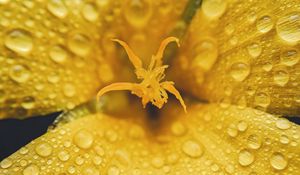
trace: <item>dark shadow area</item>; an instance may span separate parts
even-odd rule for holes
[[[25,120],[11,119],[0,120],[0,160],[1,160],[15,152],[23,146],[27,144],[31,141],[45,133],[47,130],[49,125],[51,125],[55,119],[59,114],[60,113],[55,113],[44,116],[33,117]]]
[[[300,117],[284,117],[286,118],[290,121],[299,125],[300,125]]]

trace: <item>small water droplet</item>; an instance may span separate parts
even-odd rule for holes
[[[55,46],[51,48],[49,52],[49,55],[52,60],[57,63],[61,63],[65,62],[68,56],[68,54],[64,48],[60,46]]]
[[[185,134],[186,130],[186,127],[182,124],[184,123],[178,122],[174,122],[171,127],[171,129],[172,133],[176,136],[181,136]]]
[[[253,149],[258,149],[260,148],[262,143],[260,137],[255,134],[251,134],[253,135],[248,136],[247,143],[248,148]]]
[[[300,13],[298,12],[292,12],[278,19],[277,23],[276,24],[276,28],[278,36],[283,40],[290,43],[295,43],[299,41],[300,41]]]
[[[250,66],[247,64],[242,62],[238,62],[233,64],[232,65],[230,69],[230,73],[231,77],[237,81],[242,81],[246,79],[250,73]]]
[[[300,56],[297,50],[295,49],[288,49],[290,50],[286,50],[282,52],[280,58],[282,63],[286,65],[287,66],[293,66],[299,62],[300,58]]]
[[[212,18],[218,18],[222,16],[226,9],[227,3],[226,5],[226,1],[222,0],[205,0],[204,2],[203,0],[202,8],[203,12],[207,17]]]
[[[276,152],[274,153],[273,153],[270,159],[270,163],[273,168],[277,170],[282,170],[286,168],[288,164],[287,160],[285,159],[284,155],[280,154],[282,153]]]
[[[13,80],[19,83],[25,83],[30,78],[31,74],[28,68],[22,65],[15,65],[11,67],[9,74],[12,80]]]
[[[61,161],[65,161],[69,160],[70,156],[68,152],[66,151],[61,151],[58,153],[58,157]]]
[[[66,84],[64,87],[64,91],[63,91],[66,97],[72,97],[76,94],[76,90],[74,86],[71,84]]]
[[[116,166],[111,166],[113,167],[109,167],[107,174],[110,175],[119,175],[120,173],[119,167],[118,169]]]
[[[265,16],[263,16],[257,20],[256,26],[258,31],[260,31],[262,33],[266,33],[268,32],[273,28],[274,24],[274,23],[271,17],[267,15]]]
[[[99,16],[98,11],[98,10],[94,4],[90,3],[86,4],[85,4],[82,10],[82,14],[85,19],[91,22],[93,22],[97,20]]]
[[[21,106],[25,109],[33,109],[35,106],[35,98],[30,96],[26,96],[28,97],[24,97],[22,100]]]
[[[135,27],[140,28],[146,25],[151,16],[153,12],[152,1],[148,0],[127,0],[126,7],[124,10],[124,15],[126,19],[131,25]]]
[[[280,129],[285,130],[290,128],[291,126],[290,122],[286,119],[284,118],[278,118],[276,122],[276,126]]]
[[[5,46],[13,51],[14,51],[21,54],[28,54],[33,48],[33,41],[32,37],[29,32],[26,31],[22,29],[14,29],[8,33],[6,38],[5,39]]]
[[[201,147],[196,141],[189,140],[185,142],[182,146],[182,151],[187,155],[193,158],[196,158],[202,156],[203,152],[202,148]]]
[[[162,168],[164,166],[164,162],[163,158],[159,157],[154,157],[156,158],[153,158],[151,162],[153,166],[153,167],[158,168]]]
[[[256,58],[260,56],[262,52],[262,46],[261,48],[260,44],[256,43],[254,43],[250,44],[247,48],[248,52],[251,57]]]
[[[240,165],[244,166],[248,166],[254,162],[254,155],[246,149],[244,149],[240,151],[238,156],[238,160],[240,164]]]
[[[290,141],[288,137],[289,136],[283,135],[281,135],[280,138],[280,142],[283,144],[288,144]]]
[[[95,167],[88,167],[83,170],[83,175],[100,175],[99,169],[98,171]]]
[[[50,144],[45,142],[41,142],[43,143],[38,144],[35,148],[36,153],[41,156],[44,157],[50,156],[52,153],[52,148]]]
[[[238,131],[236,127],[236,125],[232,124],[231,123],[227,129],[227,134],[231,137],[236,137],[238,135]]]
[[[80,148],[85,149],[87,149],[91,147],[94,141],[94,137],[93,136],[89,131],[85,130],[81,130],[77,132],[74,136],[73,140],[76,145]]]
[[[248,127],[248,124],[244,121],[239,121],[238,125],[237,126],[238,130],[242,132],[246,131]]]
[[[63,18],[67,16],[68,12],[68,10],[63,1],[61,0],[49,0],[47,5],[47,9],[48,9],[50,13],[59,18]]]
[[[285,86],[288,82],[290,78],[289,73],[287,71],[283,70],[278,70],[274,71],[273,79],[275,84],[277,84],[279,86]]]
[[[265,108],[269,106],[271,102],[270,96],[268,94],[261,92],[260,92],[256,94],[254,98],[254,104],[257,106],[263,107]]]
[[[80,56],[85,56],[90,53],[91,48],[91,44],[90,39],[86,36],[82,34],[74,34],[76,35],[72,35],[69,40],[68,45],[71,51],[76,54]]]
[[[1,168],[5,169],[10,167],[12,165],[12,161],[8,158],[7,158],[3,160],[2,160],[0,164]]]
[[[23,170],[23,175],[39,175],[40,171],[39,167],[33,164],[30,165]]]

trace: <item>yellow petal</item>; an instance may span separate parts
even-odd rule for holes
[[[106,174],[110,175],[119,174],[216,174],[269,174],[296,175],[300,173],[300,127],[284,119],[273,116],[260,111],[247,108],[239,108],[231,105],[225,108],[215,104],[190,106],[188,114],[184,114],[176,102],[169,109],[162,113],[161,121],[146,121],[144,115],[135,113],[131,110],[130,117],[121,116],[114,117],[98,113],[89,115],[58,127],[32,142],[1,162],[0,174],[60,174],[64,173],[73,174]]]
[[[206,0],[196,18],[192,23],[190,30],[189,36],[178,60],[174,65],[177,67],[173,71],[179,79],[177,85],[181,85],[185,89],[197,96],[212,102],[223,102],[258,108],[275,114],[294,115],[300,115],[300,90],[299,86],[300,78],[299,74],[300,64],[300,52],[299,48],[300,40],[300,22],[299,1],[295,0],[237,1]]]

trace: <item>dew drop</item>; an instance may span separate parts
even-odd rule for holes
[[[164,165],[164,160],[160,157],[156,157],[152,159],[151,164],[154,166],[152,167],[158,168],[162,168]]]
[[[151,0],[127,0],[126,3],[126,7],[124,10],[124,15],[126,19],[131,25],[135,27],[140,28],[146,25],[151,16],[153,11],[152,2]]]
[[[118,168],[114,166],[113,166],[109,168],[107,174],[110,175],[119,175],[120,173],[120,172],[119,168]]]
[[[262,52],[262,47],[257,43],[254,43],[250,44],[247,48],[248,52],[251,57],[256,58],[260,56]]]
[[[204,2],[203,0],[202,8],[203,12],[207,17],[212,18],[218,18],[222,16],[226,9],[227,3],[226,5],[226,1],[222,0],[205,0]]]
[[[290,128],[291,126],[290,122],[286,119],[284,118],[279,118],[278,120],[277,118],[276,125],[279,129],[285,130]]]
[[[88,167],[83,170],[83,175],[100,175],[99,169],[98,171],[95,167]]]
[[[257,106],[263,107],[265,108],[269,106],[271,102],[271,100],[268,94],[261,92],[260,92],[256,94],[254,98],[254,104]]]
[[[68,45],[71,51],[76,54],[80,56],[85,56],[90,53],[91,47],[90,39],[86,36],[82,34],[76,34],[72,36],[71,36],[69,40]]]
[[[276,152],[274,153],[273,153],[270,159],[270,163],[273,168],[277,170],[282,170],[286,168],[288,164],[287,160],[285,159],[284,155],[280,154],[282,153]]]
[[[27,67],[26,67],[22,65],[15,65],[11,67],[9,74],[12,80],[13,80],[19,83],[24,83],[30,78],[31,74]]]
[[[75,135],[73,139],[74,143],[80,148],[85,149],[87,149],[91,147],[94,141],[93,135],[89,132],[86,130],[81,130],[79,131],[75,134]]]
[[[230,124],[228,128],[227,129],[227,134],[231,137],[236,137],[238,135],[238,131],[235,125],[234,124]]]
[[[278,36],[283,40],[290,43],[294,43],[300,41],[300,13],[298,12],[293,12],[291,13],[286,15],[278,19],[277,23],[276,24],[276,28]]]
[[[49,0],[47,5],[47,9],[48,9],[50,13],[59,18],[63,18],[67,16],[68,12],[68,10],[63,1],[61,0]]]
[[[282,63],[286,65],[287,66],[293,66],[299,62],[300,58],[300,56],[297,50],[295,49],[289,49],[291,50],[286,50],[282,52],[280,58]]]
[[[72,97],[76,94],[76,90],[74,86],[71,84],[67,84],[63,87],[65,88],[63,90],[65,91],[63,91],[66,97]]]
[[[257,20],[256,26],[258,31],[260,31],[262,33],[266,33],[270,31],[273,27],[274,25],[273,21],[271,17],[266,15],[267,16],[263,16]]]
[[[65,62],[68,56],[67,52],[66,51],[63,47],[59,46],[55,46],[51,48],[49,52],[49,55],[52,60],[57,63],[61,63]]]
[[[200,42],[195,46],[195,50],[194,50],[196,54],[193,60],[193,64],[192,62],[193,67],[199,67],[204,70],[207,71],[211,69],[215,62],[218,56],[218,50],[215,42],[211,39],[207,39]]]
[[[91,22],[93,22],[97,20],[99,16],[98,11],[98,10],[94,4],[88,3],[89,4],[85,4],[82,10],[82,14],[85,19]]]
[[[7,158],[3,160],[2,160],[0,164],[1,168],[5,169],[10,167],[12,165],[12,161],[8,158]]]
[[[23,170],[23,175],[39,175],[40,172],[39,167],[33,164],[30,165]]]
[[[196,158],[202,156],[203,152],[202,148],[201,147],[197,142],[190,140],[186,141],[182,146],[182,151],[187,155],[193,158]]]
[[[288,82],[290,78],[289,73],[287,71],[283,70],[276,70],[274,73],[273,77],[274,83],[278,85],[279,86],[285,86]]]
[[[244,149],[240,151],[238,156],[238,160],[240,164],[240,165],[245,166],[247,166],[253,163],[254,161],[254,155],[246,149]]]
[[[25,109],[33,109],[35,106],[35,98],[30,96],[26,96],[28,97],[24,97],[22,100],[21,106]]]
[[[248,127],[248,124],[244,121],[239,121],[238,125],[237,126],[238,130],[242,132],[246,131]]]
[[[68,152],[66,151],[61,151],[58,153],[58,157],[61,161],[65,161],[69,160],[70,156]]]
[[[238,62],[233,64],[232,65],[230,69],[230,73],[231,77],[237,81],[242,81],[246,79],[250,73],[250,66],[247,64],[242,62]]]
[[[178,122],[174,122],[171,127],[171,129],[172,133],[176,136],[181,136],[185,134],[186,130],[186,127],[182,124],[184,123]]]
[[[21,54],[28,54],[33,48],[33,43],[32,36],[26,31],[22,29],[15,29],[11,31],[10,31],[5,39],[5,46],[13,51],[14,51]]]
[[[255,134],[251,134],[253,135],[248,136],[247,143],[248,148],[253,149],[258,149],[260,148],[262,143],[260,137]]]
[[[283,135],[281,135],[280,138],[280,142],[283,144],[288,144],[290,141],[288,137],[289,136]]]
[[[38,144],[35,148],[36,153],[41,156],[44,157],[50,156],[52,153],[52,148],[50,144],[48,143],[43,142],[43,143]]]

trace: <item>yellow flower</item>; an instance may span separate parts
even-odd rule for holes
[[[300,127],[284,118],[300,115],[300,76],[299,72],[300,66],[300,3],[296,0],[252,0],[247,1],[225,0],[204,0],[194,17],[193,13],[201,0],[182,0],[178,1],[164,0],[126,0],[122,1],[104,0],[76,0],[72,1],[54,0],[0,0],[1,51],[0,60],[0,118],[14,117],[21,118],[64,110],[53,127],[44,135],[28,144],[0,163],[0,174],[20,174],[27,175],[58,174],[110,175],[165,174],[243,174],[247,175],[264,174],[300,175]],[[158,47],[160,42],[170,36],[179,37],[182,45],[178,50],[169,47],[162,61],[169,66],[166,79],[175,82],[186,102],[188,113],[184,113],[179,104],[170,98],[167,104],[165,97],[158,105],[164,104],[164,108],[157,112],[145,109],[133,95],[113,92],[102,97],[99,103],[94,100],[98,91],[109,84],[119,82],[136,82],[132,66],[122,48],[110,41],[113,37],[127,42],[145,65],[149,65],[151,56]],[[147,93],[159,90],[151,86]]]

